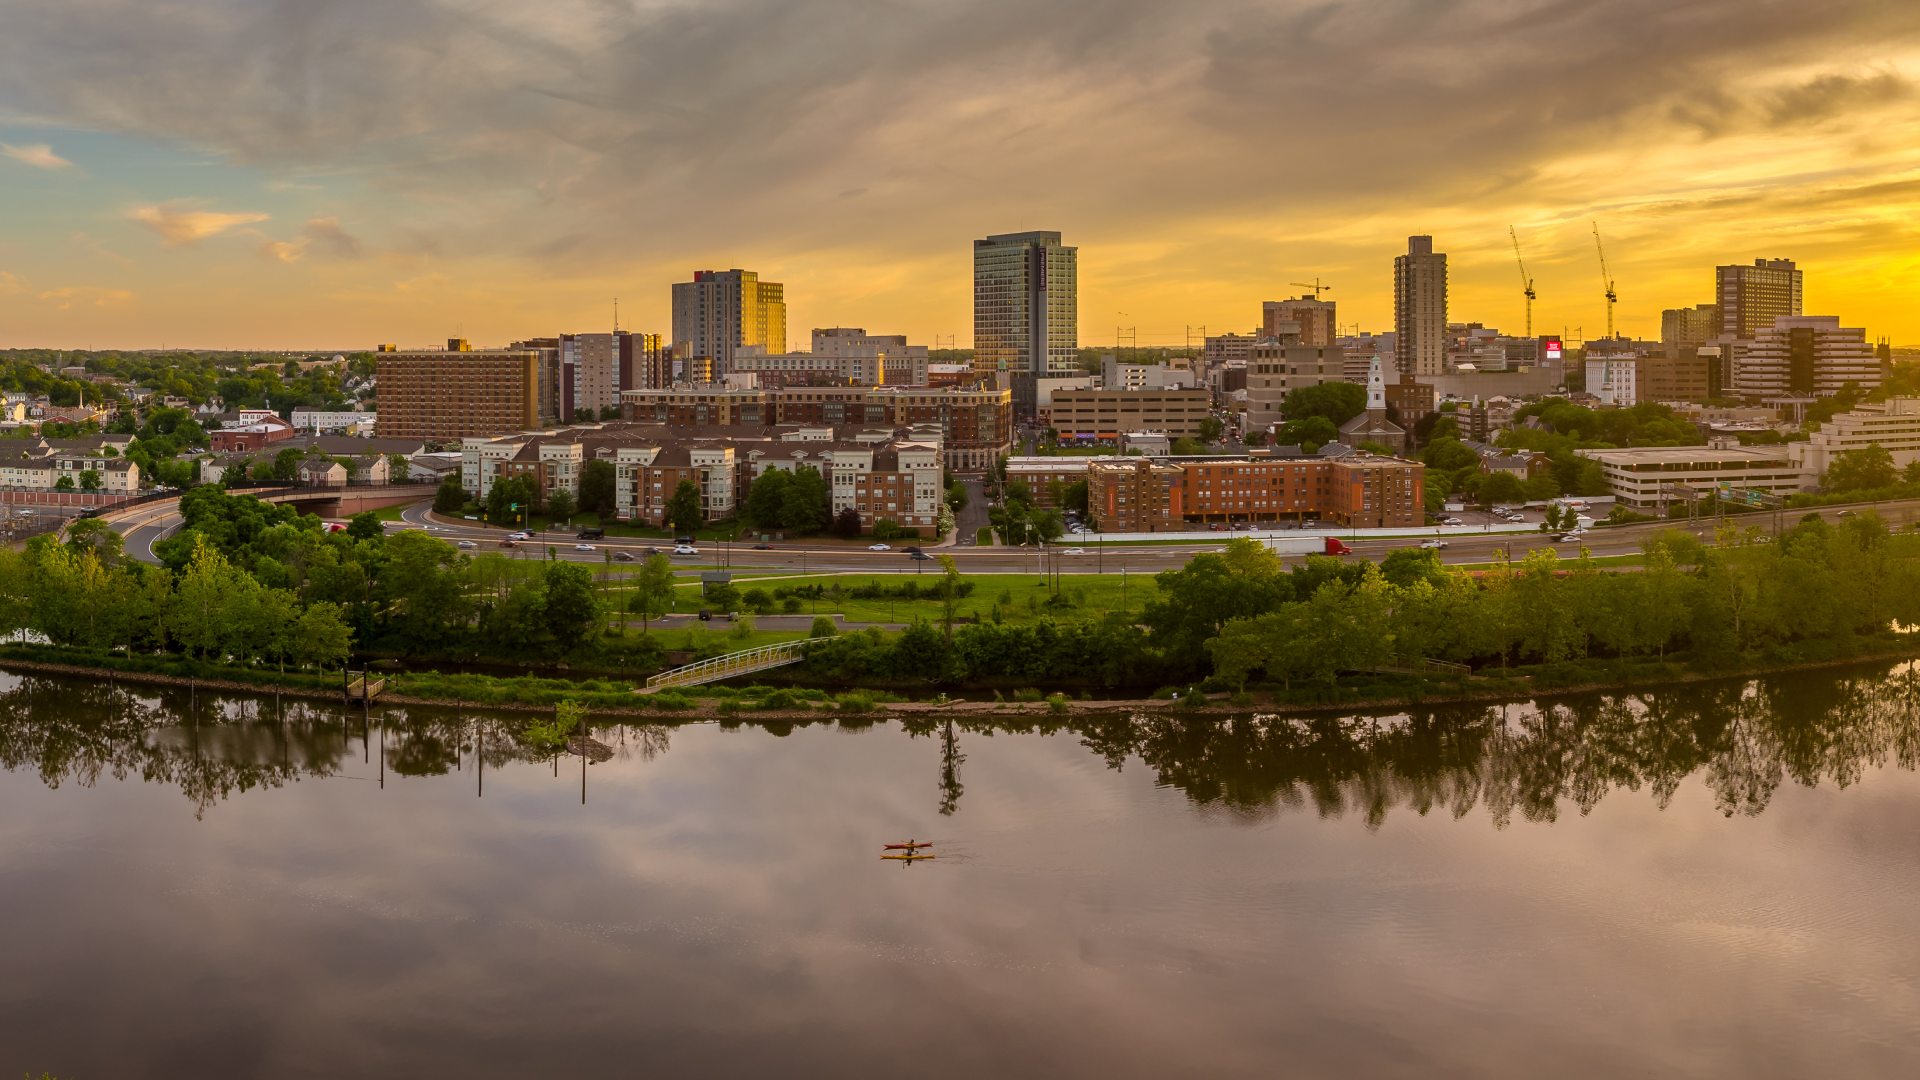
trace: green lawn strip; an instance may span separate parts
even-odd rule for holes
[[[1644,565],[1644,556],[1637,553],[1608,556],[1594,556],[1588,560],[1591,565],[1613,567],[1632,566],[1636,567]],[[1469,571],[1481,571],[1494,569],[1497,564],[1492,562],[1447,565],[1449,569]],[[1575,557],[1563,555],[1560,560],[1560,568],[1571,569],[1580,561]]]
[[[955,602],[955,617],[989,620],[996,605],[1002,606],[1002,621],[1018,623],[1049,617],[1060,619],[1097,618],[1123,609],[1137,614],[1159,594],[1151,573],[1062,575],[1061,591],[1072,606],[1048,607],[1048,579],[1039,574],[967,573],[960,580],[973,583],[973,592]],[[736,587],[743,593],[755,588],[764,589],[778,606],[778,588],[814,584],[841,589],[837,599],[831,592],[818,598],[802,597],[800,614],[838,614],[853,622],[910,622],[917,618],[933,621],[944,617],[944,604],[937,598],[898,599],[853,597],[854,588],[873,585],[897,586],[911,579],[922,589],[934,588],[940,577],[935,569],[917,575],[853,573],[783,577],[760,584],[744,583]]]

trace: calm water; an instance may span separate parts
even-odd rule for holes
[[[496,719],[392,709],[365,727],[332,708],[39,678],[0,679],[0,1077],[47,1069],[66,1080],[149,1077],[1114,1076],[1908,1077],[1920,1072],[1920,674],[1886,669],[1570,703],[1319,721],[1113,721],[1042,730],[924,727],[600,727],[606,761],[517,755]],[[938,840],[939,861],[909,866],[877,860],[879,843],[911,835]]]

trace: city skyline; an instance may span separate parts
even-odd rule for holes
[[[1169,345],[1259,325],[1262,303],[1300,295],[1296,282],[1325,279],[1344,326],[1392,328],[1393,258],[1422,233],[1448,255],[1448,317],[1520,332],[1524,308],[1507,228],[1515,225],[1537,288],[1536,331],[1603,333],[1606,306],[1590,228],[1602,224],[1623,334],[1657,338],[1662,310],[1713,302],[1715,266],[1792,258],[1806,276],[1804,309],[1906,344],[1920,342],[1920,114],[1920,9],[1870,0],[1811,6],[1757,3],[1559,5],[1358,3],[1328,10],[1301,5],[1087,3],[1060,9],[980,0],[932,8],[821,3],[546,5],[538,13],[431,2],[276,7],[212,0],[177,8],[19,0],[0,46],[0,347],[414,347],[458,336],[497,346],[531,334],[609,329],[617,296],[624,328],[670,333],[672,284],[701,268],[747,267],[786,287],[789,344],[815,326],[855,325],[929,344],[972,344],[971,241],[990,234],[1057,229],[1079,248],[1079,343]]]

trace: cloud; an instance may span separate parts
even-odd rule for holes
[[[191,204],[173,202],[136,208],[128,217],[151,230],[172,246],[191,245],[231,229],[269,220],[269,214],[247,212],[233,213],[194,209]]]
[[[332,257],[346,259],[359,257],[364,251],[361,242],[342,227],[338,219],[333,217],[317,217],[310,220],[303,229],[302,240],[324,254]]]
[[[82,286],[70,286],[44,291],[38,294],[38,300],[52,303],[58,310],[65,311],[81,306],[106,307],[124,303],[133,299],[135,295],[129,290]]]
[[[54,171],[69,169],[74,167],[72,162],[55,153],[50,145],[44,144],[15,145],[0,143],[0,154],[19,162],[40,169]]]
[[[310,220],[299,235],[292,239],[283,241],[263,237],[262,254],[283,263],[293,263],[304,259],[309,252],[317,252],[326,257],[338,259],[352,259],[360,257],[363,251],[361,242],[341,226],[337,218],[319,217]]]
[[[1141,328],[1253,319],[1260,293],[1316,272],[1340,276],[1343,321],[1390,312],[1390,257],[1406,233],[1434,231],[1455,256],[1462,297],[1473,297],[1472,243],[1501,258],[1508,222],[1551,224],[1600,218],[1621,246],[1622,288],[1659,306],[1632,266],[1635,231],[1700,264],[1782,252],[1740,250],[1802,222],[1716,216],[1716,200],[1854,185],[1920,165],[1920,5],[1908,0],[1607,0],[1088,0],[1050,4],[1019,0],[552,0],[537,9],[482,0],[333,0],[325,4],[262,4],[255,0],[7,0],[8,32],[0,37],[0,102],[33,122],[169,143],[279,177],[267,207],[304,228],[257,240],[264,257],[281,261],[426,253],[460,262],[462,290],[540,278],[557,294],[651,296],[663,316],[667,281],[701,264],[749,265],[787,282],[796,322],[890,318],[919,333],[966,331],[968,240],[1017,227],[1060,228],[1083,247],[1082,310],[1142,310],[1149,300],[1095,297],[1126,290],[1162,298]],[[144,225],[182,245],[263,220],[184,206]],[[874,265],[926,267],[930,275],[880,296],[871,292]],[[1542,290],[1571,296],[1552,279],[1555,237],[1541,237]],[[1558,257],[1588,258],[1592,239],[1568,228]],[[324,176],[324,204],[306,188]]]
[[[0,271],[0,295],[15,295],[27,292],[26,283],[10,272]]]

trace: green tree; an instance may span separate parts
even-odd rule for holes
[[[548,493],[546,501],[546,511],[551,522],[558,526],[564,526],[570,523],[578,508],[574,496],[566,489],[557,487]]]
[[[678,484],[668,503],[666,516],[668,525],[681,535],[693,536],[704,520],[700,487],[689,479],[683,479]]]
[[[1868,491],[1894,486],[1899,477],[1890,452],[1877,442],[1860,449],[1844,452],[1836,456],[1823,477],[1823,485],[1826,490],[1837,493]]]
[[[674,572],[670,559],[666,556],[657,554],[647,558],[630,581],[629,609],[643,618],[643,632],[650,629],[650,620],[672,610],[674,597]]]
[[[584,567],[571,563],[555,561],[547,564],[545,575],[545,613],[546,629],[563,654],[570,653],[599,632],[601,614],[591,572]]]
[[[489,521],[498,524],[511,524],[524,520],[532,505],[534,498],[534,488],[531,479],[523,476],[497,477],[489,489],[486,502]]]
[[[1150,631],[1150,639],[1177,668],[1193,670],[1206,656],[1206,644],[1229,620],[1264,615],[1294,597],[1293,585],[1278,556],[1256,541],[1242,537],[1229,542],[1223,554],[1207,553],[1195,556],[1183,567],[1156,575],[1160,598],[1148,605],[1142,619]]]
[[[1522,481],[1512,473],[1501,471],[1487,473],[1482,479],[1478,489],[1478,499],[1483,504],[1503,504],[1521,502],[1525,497]]]
[[[792,479],[790,473],[785,469],[767,468],[751,482],[743,510],[747,523],[756,530],[769,532],[782,529],[786,495]]]
[[[579,506],[582,511],[596,514],[602,521],[616,513],[618,508],[616,471],[612,462],[597,458],[583,464],[580,480]]]
[[[352,516],[349,520],[346,535],[355,540],[380,540],[384,534],[384,528],[376,511],[363,511]]]
[[[89,468],[81,472],[79,478],[79,486],[82,491],[90,493],[100,491],[102,484],[101,473],[97,469]]]
[[[167,620],[170,635],[195,656],[205,658],[210,651],[218,651],[230,635],[235,598],[239,593],[239,576],[225,557],[201,535],[195,534],[190,557],[173,594]]]
[[[1273,438],[1276,445],[1297,445],[1309,453],[1316,451],[1322,446],[1337,441],[1339,437],[1339,426],[1322,415],[1310,415],[1297,420],[1286,421],[1275,430]]]
[[[956,515],[963,511],[969,502],[969,494],[966,484],[956,480],[947,485],[945,499],[947,505]]]
[[[449,472],[442,480],[435,493],[432,508],[434,512],[442,514],[453,514],[461,512],[467,504],[467,494],[463,487],[458,473]]]
[[[76,486],[73,476],[70,474],[63,474],[56,480],[54,490],[62,492],[71,492],[75,490]]]
[[[271,468],[271,479],[289,481],[297,478],[299,468],[303,460],[302,450],[290,447],[281,450],[275,455]]]
[[[824,530],[831,519],[830,493],[826,480],[818,470],[809,466],[802,466],[794,470],[791,480],[783,495],[781,519],[784,528],[798,535],[814,535]]]
[[[1198,438],[1204,443],[1210,444],[1217,443],[1224,433],[1225,425],[1218,417],[1209,414],[1198,423]]]
[[[290,637],[290,655],[297,665],[304,668],[328,669],[343,664],[349,655],[352,641],[352,632],[341,608],[336,604],[322,602],[311,604],[302,612],[293,627]]]
[[[1366,410],[1366,389],[1358,384],[1337,381],[1291,390],[1281,402],[1281,415],[1284,420],[1291,421],[1317,416],[1327,420],[1336,428]]]

